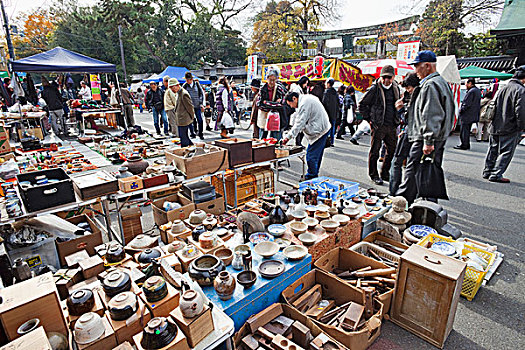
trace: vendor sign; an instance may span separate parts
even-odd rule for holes
[[[398,44],[397,57],[398,60],[404,60],[408,62],[409,62],[413,61],[419,50],[420,45],[420,41],[410,41],[406,42],[401,42]]]
[[[101,86],[100,79],[99,75],[95,74],[90,74],[90,81],[92,93],[92,99],[95,100],[100,101],[101,99]]]
[[[360,69],[349,64],[343,61],[336,60],[332,67],[332,71],[331,76],[336,80],[341,82],[346,85],[352,85],[357,91],[364,92],[371,86],[374,80],[373,76],[366,74],[362,74]]]

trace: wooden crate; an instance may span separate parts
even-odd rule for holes
[[[226,183],[226,192],[227,204],[231,206],[235,206],[235,185],[237,188],[237,205],[241,205],[246,203],[255,198],[256,198],[257,194],[255,176],[248,173],[237,177],[237,181],[234,180],[234,176],[232,172],[228,172],[225,176],[224,179]],[[225,196],[223,184],[221,178],[218,176],[212,176],[212,184],[220,195]]]
[[[8,344],[4,346],[0,347],[0,350],[53,350],[49,342],[45,331],[43,327],[39,327],[33,331],[18,338]]]
[[[252,140],[237,138],[229,138],[215,141],[215,145],[223,148],[228,150],[228,159],[230,168],[241,165],[252,163]]]
[[[229,165],[228,158],[228,151],[224,148],[209,146],[210,153],[208,153],[197,155],[190,158],[184,158],[184,154],[187,152],[187,148],[169,150],[165,150],[166,164],[175,164],[180,170],[186,174],[186,178],[190,179],[205,175],[212,174],[227,169]]]
[[[183,316],[181,312],[179,307],[173,310],[170,314],[173,318],[186,337],[188,341],[189,346],[193,348],[194,347],[209,334],[214,330],[214,325],[213,321],[212,312],[209,306],[205,305],[204,310],[200,315],[193,318],[187,318]]]
[[[443,348],[445,342],[452,328],[466,268],[466,263],[437,253],[416,245],[411,245],[402,256],[399,264],[395,290],[390,315],[393,322],[406,329],[439,348]]]
[[[118,179],[118,184],[121,191],[126,193],[135,191],[139,190],[143,188],[143,181],[141,177],[136,175],[122,179]]]

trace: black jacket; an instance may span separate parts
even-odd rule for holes
[[[520,80],[514,78],[509,81],[509,83],[500,90],[496,97],[496,109],[494,117],[491,127],[491,134],[496,135],[509,135],[521,131],[525,129],[525,87]]]
[[[477,122],[479,121],[481,101],[481,91],[475,86],[468,90],[461,104],[459,112],[459,118],[460,122],[465,124]]]
[[[44,86],[41,96],[43,98],[47,105],[49,110],[51,111],[63,109],[63,103],[62,97],[58,89],[52,86]]]
[[[332,87],[327,89],[326,89],[323,96],[322,103],[326,111],[331,122],[335,121],[337,119],[340,109],[341,111],[339,97],[337,91]]]
[[[359,111],[362,115],[364,119],[371,123],[371,127],[376,129],[384,124],[384,117],[386,109],[385,104],[385,97],[379,78],[367,91],[359,103]],[[393,81],[392,89],[394,89],[394,104],[400,97],[400,91],[397,82]],[[396,112],[395,114],[394,119],[394,124],[398,125],[400,121]]]
[[[160,111],[165,108],[164,107],[164,94],[161,88],[157,88],[156,92],[151,89],[149,89],[146,95],[145,102],[147,109],[154,108],[158,111]]]

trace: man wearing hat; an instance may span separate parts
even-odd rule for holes
[[[256,102],[259,96],[259,94],[261,83],[260,79],[254,78],[252,80],[250,84],[253,95],[252,102],[252,106],[251,119],[250,121],[253,126],[253,138],[259,138],[259,127],[257,126],[258,110],[257,104]]]
[[[369,176],[377,185],[382,185],[384,181],[389,181],[389,174],[392,160],[395,150],[397,142],[397,133],[396,129],[400,122],[396,109],[395,103],[400,97],[400,90],[398,84],[394,80],[394,67],[387,65],[381,69],[380,76],[364,95],[359,105],[359,110],[365,120],[369,121],[371,128],[371,144],[369,154]],[[381,147],[384,141],[387,150],[381,170],[381,174],[378,173],[377,164]]]
[[[175,91],[173,91],[175,86],[180,84],[176,78],[170,78],[168,82],[168,88],[164,95],[164,104],[165,108],[171,133],[176,137],[179,137],[178,131],[177,116],[176,118],[175,110],[177,102],[177,95]]]
[[[414,61],[409,64],[415,65],[416,75],[421,79],[419,93],[414,103],[413,117],[408,120],[408,124],[405,130],[409,140],[412,144],[409,152],[404,179],[396,194],[405,197],[410,206],[418,195],[416,176],[420,167],[423,155],[432,155],[432,162],[437,168],[441,168],[445,143],[452,129],[455,116],[455,107],[453,95],[450,87],[443,77],[438,73],[436,64],[437,60],[436,56],[431,50],[419,51]],[[437,201],[436,197],[427,199]]]
[[[195,110],[192,101],[191,97],[188,91],[181,87],[177,79],[176,79],[170,83],[172,84],[169,88],[172,92],[176,94],[176,104],[175,109],[176,121],[181,144],[181,147],[186,147],[194,144],[193,143],[188,134],[191,123],[192,124],[195,117]]]

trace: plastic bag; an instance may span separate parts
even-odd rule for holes
[[[279,131],[280,129],[280,116],[278,112],[269,112],[267,118],[266,124],[266,128],[265,129],[269,131]]]
[[[13,160],[15,159],[11,159],[1,164],[0,165],[0,177],[5,180],[11,179],[15,177],[19,173],[19,169],[17,163]]]
[[[354,110],[353,106],[349,106],[351,107],[347,109],[347,119],[346,121],[348,125],[349,125],[353,124],[355,118],[354,117]]]
[[[221,121],[221,125],[225,128],[227,129],[234,128],[234,122],[232,116],[228,113],[230,112],[225,111],[222,116]]]

